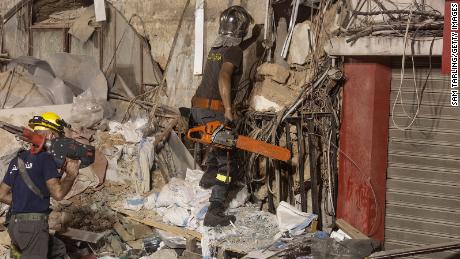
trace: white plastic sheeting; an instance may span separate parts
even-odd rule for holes
[[[280,231],[283,232],[287,231],[294,235],[302,234],[306,227],[310,225],[313,220],[317,218],[317,215],[309,213],[301,212],[296,208],[286,202],[282,201],[276,210],[278,225]]]

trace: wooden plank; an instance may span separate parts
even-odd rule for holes
[[[361,232],[345,221],[346,220],[341,219],[337,219],[335,224],[353,239],[369,239],[369,237],[365,235]]]
[[[397,249],[393,250],[379,252],[371,254],[368,258],[388,258],[401,257],[405,257],[413,255],[422,254],[432,253],[441,251],[457,249],[460,248],[460,241],[453,241],[455,242],[442,243],[440,244],[428,245],[412,248]]]
[[[147,219],[139,217],[135,212],[123,210],[116,208],[112,207],[113,210],[124,215],[128,216],[127,218],[134,221],[153,227],[167,232],[187,238],[193,237],[199,240],[201,240],[202,236],[199,232],[179,227],[170,225],[151,219]]]
[[[103,0],[95,0],[94,3],[95,12],[96,22],[106,21],[106,16],[105,1]]]
[[[195,47],[194,58],[194,75],[201,75],[203,66],[204,46],[204,0],[196,0],[195,19],[195,42],[194,49]]]

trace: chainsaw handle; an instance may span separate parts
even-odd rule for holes
[[[199,126],[189,129],[187,133],[187,137],[189,140],[205,144],[211,144],[211,135],[206,134],[206,126],[204,125],[200,126]]]
[[[218,131],[223,128],[223,126],[222,122],[218,121],[210,121],[212,122],[208,122],[204,125],[199,126],[189,129],[187,133],[187,138],[190,140],[198,142],[206,145],[213,144],[213,139],[214,133]]]

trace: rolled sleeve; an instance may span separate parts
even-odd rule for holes
[[[233,64],[236,68],[240,68],[243,57],[243,52],[240,47],[234,46],[227,49],[224,54],[223,60],[224,64],[225,62],[229,62]]]

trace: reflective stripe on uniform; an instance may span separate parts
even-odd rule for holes
[[[229,176],[228,178],[226,175],[220,174],[218,173],[216,177],[216,179],[222,182],[227,183],[231,181],[231,177]]]

